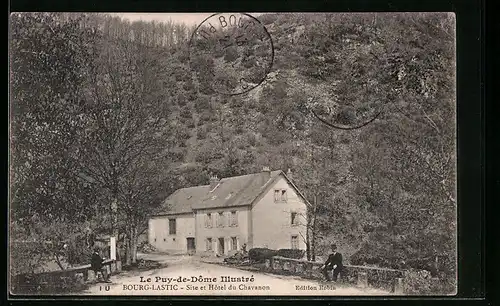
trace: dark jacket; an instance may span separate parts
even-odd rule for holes
[[[94,252],[92,255],[91,260],[91,266],[92,270],[99,270],[102,268],[103,258],[98,254]]]
[[[326,262],[325,263],[325,267],[328,269],[333,269],[333,265],[337,265],[337,269],[339,269],[343,267],[342,261],[342,257],[341,253],[336,252],[335,254],[330,254]]]

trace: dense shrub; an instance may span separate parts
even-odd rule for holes
[[[244,133],[245,131],[244,127],[242,125],[238,125],[237,127],[236,125],[235,131],[234,129],[235,134],[240,135]]]
[[[87,247],[80,239],[75,241],[71,241],[68,243],[68,247],[65,254],[67,258],[68,263],[75,266],[82,265],[89,263],[91,256],[93,252],[92,248]],[[104,248],[100,248],[100,252],[105,252]]]
[[[359,251],[350,256],[350,263],[356,265],[377,265],[375,266],[397,269],[412,269],[429,271],[433,276],[437,276],[439,272],[441,272],[451,275],[450,271],[453,267],[447,262],[440,265],[441,271],[438,270],[435,264],[435,257],[428,254],[422,254],[410,252],[404,247],[401,242],[396,241],[392,241],[390,247],[386,246],[389,242],[378,242],[373,242],[364,243]]]
[[[198,93],[196,91],[192,90],[191,91],[187,91],[187,99],[190,101],[195,101],[198,97]]]
[[[197,139],[201,140],[202,139],[206,139],[207,135],[207,133],[206,128],[204,128],[198,127],[197,132]]]
[[[197,112],[201,112],[205,110],[211,111],[211,107],[209,98],[206,96],[199,96],[194,105],[195,108]]]
[[[191,136],[187,130],[183,129],[179,129],[177,132],[177,137],[180,141],[181,142],[189,139]]]
[[[209,112],[205,111],[200,114],[199,119],[201,122],[201,123],[205,122],[209,122],[213,120],[211,119],[216,116],[212,114]]]
[[[258,17],[258,19],[265,25],[272,24],[270,23],[276,22],[276,21],[278,18],[279,17],[275,14],[265,14]]]
[[[248,255],[250,260],[254,262],[261,262],[265,261],[265,260],[277,255],[277,251],[275,250],[270,249],[266,248],[252,248],[251,250],[250,248]]]
[[[360,250],[350,256],[349,260],[352,265],[363,265],[367,264],[396,269],[405,270],[404,277],[404,290],[405,294],[416,294],[420,295],[433,294],[453,294],[456,289],[454,270],[454,264],[445,256],[438,256],[440,264],[436,266],[436,255],[421,252],[417,252],[408,248],[409,241],[387,240],[382,237],[377,237],[379,241],[370,241],[363,244]],[[378,234],[375,231],[372,235]]]
[[[241,98],[231,97],[231,99],[229,101],[230,106],[233,108],[238,108],[242,107],[244,102],[243,101]]]
[[[246,139],[247,143],[251,146],[256,146],[257,144],[257,138],[254,133],[250,133],[246,135]]]
[[[238,56],[238,51],[236,47],[232,46],[228,48],[227,48],[226,52],[224,56],[224,60],[228,62],[232,62],[236,60],[237,59],[239,55]]]
[[[406,253],[405,249],[400,247],[400,243],[396,241],[386,241],[379,238],[378,243],[375,239],[372,241],[365,242],[357,252],[350,256],[350,263],[354,265],[375,265],[381,267],[397,269],[401,269],[405,267],[405,261],[408,255]]]
[[[195,87],[193,82],[192,79],[188,79],[182,86],[183,89],[187,92],[192,92],[190,91],[194,92],[195,91]]]
[[[277,252],[277,256],[278,256],[295,259],[300,259],[304,257],[305,252],[304,250],[296,249],[279,249]]]
[[[173,162],[183,161],[184,156],[182,152],[167,152],[166,156]]]
[[[435,293],[433,286],[430,272],[423,270],[419,270],[411,269],[404,272],[404,282],[403,289],[405,294],[413,295],[418,294],[418,295],[423,294],[430,294]]]
[[[214,93],[214,89],[213,89],[211,81],[207,80],[202,80],[201,82],[200,80],[200,85],[199,89],[200,93],[207,95],[213,94]]]
[[[57,294],[77,292],[86,288],[87,286],[84,282],[82,275],[73,274],[67,275],[60,275],[56,274],[52,275],[48,274],[40,275],[42,274],[20,274],[22,275],[17,275],[12,278],[11,289],[13,293],[18,294]]]
[[[187,128],[192,129],[196,127],[196,125],[194,121],[195,120],[187,120],[186,124]]]
[[[180,114],[182,118],[186,118],[190,119],[192,118],[192,114],[191,110],[187,107],[184,108],[183,107]]]
[[[40,266],[40,262],[47,259],[49,255],[45,255],[43,248],[39,242],[11,242],[10,249],[10,261],[11,259],[10,271],[13,276],[20,274],[33,273],[36,267]],[[43,255],[44,259],[41,259]]]
[[[254,57],[250,58],[245,58],[242,63],[245,68],[250,68],[256,65],[256,61]]]

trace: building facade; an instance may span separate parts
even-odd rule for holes
[[[153,216],[149,221],[149,243],[154,246],[160,251],[183,253],[213,253],[221,255],[229,255],[233,252],[241,249],[245,243],[247,250],[256,247],[265,247],[273,249],[306,249],[306,214],[309,203],[292,182],[289,176],[280,170],[274,172],[264,168],[263,172],[241,176],[219,179],[213,177],[209,185],[179,189],[166,199],[161,211]]]

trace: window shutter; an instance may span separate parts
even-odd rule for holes
[[[283,202],[287,202],[287,191],[288,190],[284,189],[282,190],[281,191],[281,201]]]
[[[280,190],[275,190],[274,193],[274,200],[275,202],[279,202],[280,198],[279,199],[280,195]]]
[[[220,225],[221,227],[225,227],[226,225],[225,217],[225,213],[223,211],[222,214],[219,214],[220,220]]]

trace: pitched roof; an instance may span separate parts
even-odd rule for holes
[[[249,205],[256,199],[275,178],[284,173],[280,170],[277,171],[263,172],[227,178],[222,178],[214,190],[209,190],[209,185],[184,188],[178,190],[168,197],[164,202],[160,211],[157,215],[185,213],[191,212],[195,209],[200,209]]]

